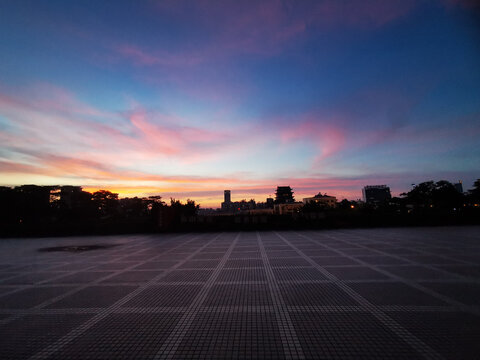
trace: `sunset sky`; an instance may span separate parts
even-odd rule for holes
[[[363,185],[388,184],[395,196],[411,188],[411,184],[429,180],[462,181],[467,190],[480,175],[480,8],[476,0],[420,0],[218,1],[82,1],[0,0],[0,185],[82,185],[86,190],[107,189],[119,193],[121,197],[160,194],[163,198],[194,199],[204,207],[219,207],[225,189],[232,189],[232,200],[251,199],[262,201],[280,185],[291,185],[298,199],[321,192],[342,198],[359,199]]]

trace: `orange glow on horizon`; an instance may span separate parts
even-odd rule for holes
[[[164,201],[168,204],[171,197],[184,202],[188,199],[193,200],[203,208],[207,208],[211,207],[215,208],[220,206],[220,204],[223,200],[223,194],[220,190],[218,197],[204,196],[189,196],[180,194],[186,190],[182,189],[169,188],[168,190],[159,188],[138,187],[111,187],[105,186],[103,187],[83,187],[84,191],[91,193],[101,190],[107,190],[113,193],[118,193],[119,198],[136,197],[140,197],[140,198],[157,195],[161,196],[163,201]],[[180,196],[171,196],[171,193],[178,191]],[[167,195],[163,194],[167,193]]]
[[[157,195],[161,196],[163,201],[168,204],[171,197],[184,202],[188,199],[193,200],[203,208],[219,208],[223,200],[223,189],[217,190],[208,190],[209,194],[194,194],[201,189],[169,188],[147,187],[139,187],[117,186],[112,187],[106,186],[85,186],[82,190],[92,193],[101,190],[107,190],[113,193],[117,193],[119,198],[134,197],[145,197]],[[271,192],[259,193],[249,192],[258,188],[254,186],[250,189],[232,189],[232,201],[249,200],[253,198],[256,202],[265,202],[268,197],[274,197],[275,189],[273,186]],[[296,201],[302,201],[303,198],[312,196],[311,192],[295,192]],[[346,197],[354,199],[356,192],[342,192],[342,196],[336,198],[339,201]]]

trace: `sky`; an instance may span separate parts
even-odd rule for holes
[[[105,189],[119,193],[121,197],[160,195],[165,199],[194,199],[204,207],[219,207],[225,189],[232,190],[232,201],[254,198],[260,202],[273,195],[277,186],[292,186],[297,200],[320,192],[346,199],[360,199],[363,185],[389,184],[394,196],[410,189],[413,184],[431,180],[462,181],[466,191],[480,175],[480,8],[478,0],[357,0],[187,1],[110,1],[0,0],[0,185],[82,185],[86,191]]]

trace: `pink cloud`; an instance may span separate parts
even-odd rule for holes
[[[300,141],[308,141],[314,145],[318,149],[319,153],[316,159],[319,161],[328,157],[332,156],[343,149],[346,143],[346,135],[345,130],[340,127],[332,125],[331,123],[323,123],[320,118],[319,120],[307,120],[299,123],[295,123],[282,128],[280,133],[280,137],[283,142]]]
[[[27,88],[15,89],[4,89],[0,84],[0,101],[12,107],[23,108],[26,110],[39,111],[46,111],[53,113],[67,115],[77,115],[97,118],[108,117],[112,117],[112,114],[98,109],[78,100],[73,93],[66,89],[50,83],[43,82],[31,85]],[[17,91],[22,94],[17,96],[13,95],[7,95],[7,93],[15,94]]]
[[[216,147],[221,146],[228,148],[234,137],[239,136],[219,128],[211,129],[187,125],[188,120],[155,112],[149,112],[137,106],[135,110],[125,113],[108,112],[97,109],[77,100],[70,92],[50,86],[50,92],[29,90],[29,97],[7,95],[0,92],[0,112],[11,124],[10,128],[1,132],[0,137],[5,139],[4,146],[50,152],[56,149],[67,149],[73,155],[87,158],[94,157],[119,165],[148,158],[176,157],[178,161],[190,163],[205,160],[212,156],[217,156]]]
[[[163,153],[171,155],[183,151],[183,146],[179,134],[176,132],[166,128],[161,128],[150,123],[146,119],[146,114],[141,110],[140,112],[136,112],[130,115],[130,120],[134,127],[140,131],[143,138],[147,140],[150,144]]]
[[[19,174],[17,173],[30,174],[40,174],[40,175],[45,173],[45,168],[42,168],[34,165],[15,162],[14,161],[10,161],[0,160],[0,171],[5,174],[8,173],[14,173]]]
[[[160,153],[166,155],[178,157],[181,162],[190,163],[198,161],[205,161],[221,155],[216,149],[221,148],[225,151],[231,150],[235,145],[241,134],[219,129],[214,130],[191,126],[182,125],[186,120],[175,117],[154,113],[149,113],[142,109],[138,109],[130,114],[129,119],[141,139],[139,142],[143,148],[143,152],[156,156]]]
[[[340,152],[346,147],[348,138],[350,135],[347,130],[342,124],[345,121],[323,115],[320,111],[315,111],[287,117],[284,116],[271,118],[266,121],[264,127],[267,129],[274,122],[276,131],[273,135],[285,144],[293,144],[291,143],[303,144],[307,143],[313,147],[317,152],[314,162],[318,163]],[[267,134],[272,130],[265,130]]]
[[[141,182],[164,183],[171,184],[175,186],[189,185],[194,187],[197,186],[211,185],[216,187],[220,184],[245,184],[252,183],[254,181],[236,176],[222,176],[214,177],[190,175],[172,175],[150,174],[145,172],[119,169],[112,165],[91,159],[77,158],[65,156],[41,153],[36,153],[31,156],[35,161],[35,165],[16,161],[12,161],[0,160],[0,170],[4,173],[27,174],[35,174],[48,176],[69,177],[83,180],[87,179],[97,181],[106,181]]]
[[[471,114],[460,119],[450,120],[463,125],[453,127],[448,123],[411,123],[409,112],[420,100],[406,97],[384,89],[385,95],[379,90],[363,91],[350,99],[351,110],[342,105],[326,111],[317,110],[286,116],[274,116],[263,120],[260,126],[259,133],[269,137],[273,141],[279,140],[285,145],[307,145],[317,153],[311,161],[311,169],[323,169],[327,166],[335,164],[335,159],[339,159],[338,155],[349,156],[361,152],[365,154],[375,153],[388,151],[392,155],[398,154],[405,156],[418,153],[435,155],[445,153],[468,143],[474,143],[475,137],[480,136],[479,113]],[[357,103],[364,103],[369,108],[369,112],[364,114],[357,108]],[[373,98],[378,105],[372,113],[369,98]],[[375,127],[369,126],[369,121],[375,122]]]

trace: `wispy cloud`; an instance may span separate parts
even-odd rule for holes
[[[188,125],[188,121],[177,117],[137,108],[124,113],[108,112],[97,109],[81,102],[68,92],[57,89],[43,93],[32,93],[29,97],[8,95],[0,92],[0,114],[6,119],[8,127],[2,131],[3,145],[13,148],[22,148],[31,152],[49,152],[62,151],[76,156],[80,154],[85,158],[103,158],[116,165],[137,159],[150,158],[175,157],[182,162],[202,161],[202,157],[216,152],[215,147],[222,145],[228,148],[228,143],[234,135],[225,130],[219,129],[215,130]]]
[[[299,113],[260,118],[253,122],[209,128],[191,125],[189,119],[148,109],[135,102],[131,110],[122,112],[105,111],[80,101],[72,92],[50,85],[40,85],[21,91],[17,90],[7,93],[5,89],[0,93],[0,138],[2,145],[0,156],[0,172],[8,176],[9,182],[2,180],[3,184],[12,184],[11,179],[15,175],[17,184],[27,182],[31,175],[42,175],[56,183],[55,178],[72,183],[100,188],[123,189],[123,194],[147,194],[158,190],[162,195],[183,198],[201,195],[204,203],[217,206],[221,199],[221,189],[229,187],[243,197],[256,196],[262,198],[272,194],[277,185],[291,185],[300,198],[321,191],[342,197],[354,198],[359,196],[360,189],[369,182],[394,184],[399,189],[412,180],[406,180],[407,175],[386,175],[373,165],[368,176],[363,172],[343,177],[330,175],[342,163],[339,156],[373,149],[378,152],[393,148],[409,156],[417,156],[420,145],[422,153],[443,154],[466,143],[474,143],[480,132],[477,113],[466,119],[460,119],[456,127],[429,123],[419,124],[408,122],[398,127],[388,122],[374,126],[356,126],[366,115],[334,108],[309,110]],[[298,173],[286,175],[281,167],[274,177],[271,172],[235,173],[230,169],[222,169],[217,161],[226,164],[232,164],[246,153],[254,157],[273,145],[281,147],[285,154],[299,146],[309,146],[313,151],[312,166]],[[279,158],[266,158],[265,166],[278,162]],[[409,109],[409,102],[400,101],[399,107]],[[204,169],[203,173],[192,170],[198,163]],[[350,166],[350,175],[356,170]],[[36,90],[49,88],[48,92]]]
[[[207,62],[214,63],[218,61],[230,59],[241,54],[250,54],[268,56],[277,54],[294,41],[314,30],[348,26],[366,28],[382,26],[403,16],[415,7],[415,2],[411,0],[400,0],[384,1],[380,0],[354,1],[338,1],[330,0],[301,2],[273,0],[257,2],[227,1],[216,2],[164,1],[153,5],[163,15],[168,14],[179,20],[188,21],[197,26],[200,31],[208,35],[195,46],[168,49],[162,46],[145,48],[140,45],[131,43],[121,43],[112,47],[117,54],[139,66],[156,66],[178,68],[190,67]]]

